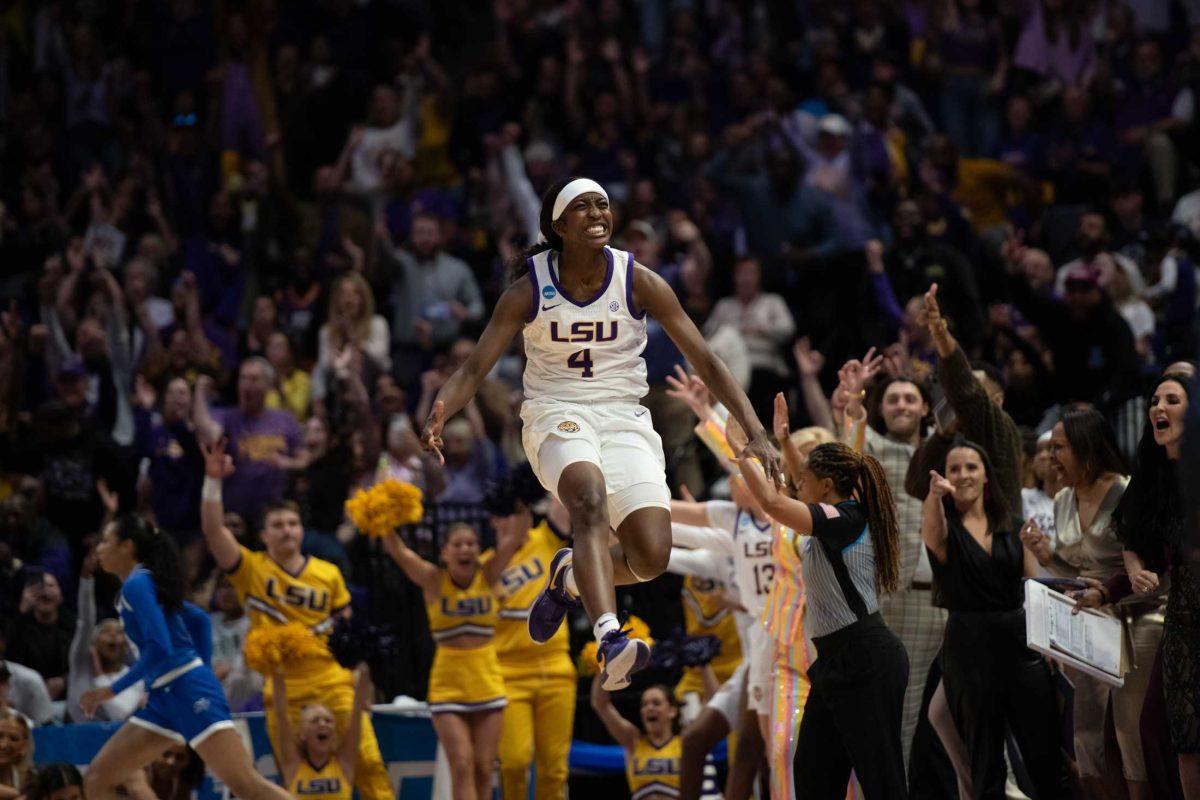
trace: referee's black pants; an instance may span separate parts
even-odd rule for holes
[[[794,760],[794,782],[797,800],[844,800],[848,781],[852,768],[867,800],[906,800],[907,791],[900,730],[904,696],[909,676],[908,656],[901,642],[876,613],[830,635],[813,638],[818,657],[808,670],[811,685],[801,721]]]

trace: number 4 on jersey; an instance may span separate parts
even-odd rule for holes
[[[593,377],[593,362],[590,355],[590,349],[584,349],[571,354],[568,358],[568,367],[582,370],[581,377],[586,379]]]

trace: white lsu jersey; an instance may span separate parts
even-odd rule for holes
[[[632,306],[633,254],[604,247],[608,267],[603,286],[593,297],[580,301],[564,292],[558,280],[558,254],[552,249],[528,258],[529,278],[532,285],[534,306],[523,332],[527,361],[523,376],[524,392],[526,400],[552,400],[581,403],[636,403],[648,392],[646,363],[641,356],[647,342],[645,313],[636,313]]]
[[[742,606],[756,619],[760,616],[768,597],[774,577],[775,567],[772,557],[772,534],[770,520],[760,524],[748,510],[740,509],[736,504],[726,501],[709,501],[706,505],[706,512],[713,527],[732,532],[735,581]]]

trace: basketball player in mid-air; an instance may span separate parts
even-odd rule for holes
[[[625,687],[650,658],[648,643],[628,637],[617,620],[614,586],[649,581],[666,570],[671,544],[671,522],[662,446],[647,409],[638,402],[648,391],[646,366],[641,354],[647,342],[646,313],[657,320],[719,401],[724,403],[749,436],[743,457],[759,458],[770,480],[780,476],[779,457],[741,387],[708,346],[665,280],[633,260],[632,254],[609,248],[613,219],[606,190],[593,180],[578,178],[552,186],[543,199],[540,215],[541,242],[529,250],[515,271],[516,279],[502,295],[473,353],[442,387],[422,433],[422,445],[439,453],[444,420],[461,411],[517,333],[523,331],[526,357],[522,416],[524,450],[541,483],[570,511],[575,548],[560,550],[550,563],[548,585],[529,609],[528,626],[532,640],[546,643],[562,623],[568,608],[582,600],[597,637],[602,686],[610,692]],[[609,529],[615,530],[619,544],[609,547]]]

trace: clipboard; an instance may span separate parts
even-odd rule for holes
[[[1074,600],[1034,580],[1025,580],[1026,637],[1028,647],[1060,663],[1071,667],[1119,689],[1124,684],[1125,665],[1123,655],[1121,623],[1116,619],[1091,609],[1085,609],[1076,615],[1071,612],[1075,604]]]

